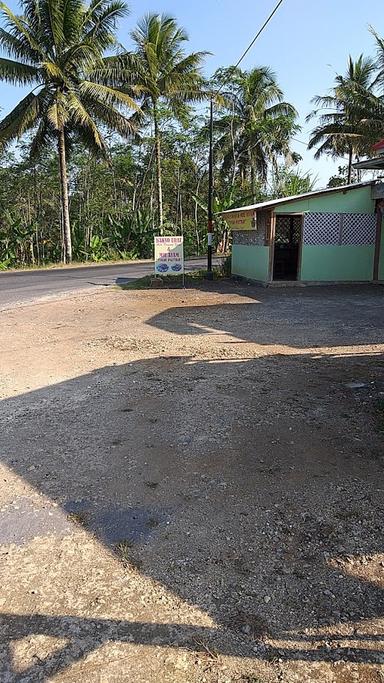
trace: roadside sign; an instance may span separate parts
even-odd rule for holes
[[[227,223],[229,228],[232,230],[252,230],[256,229],[255,214],[253,210],[248,210],[246,211],[237,211],[229,212],[221,214]]]
[[[184,272],[183,236],[155,236],[155,273],[165,275],[177,275],[185,273]]]

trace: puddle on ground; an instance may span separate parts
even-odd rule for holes
[[[45,507],[38,507],[32,500],[25,497],[20,497],[2,509],[0,519],[0,544],[9,544],[24,545],[34,538],[46,536],[52,534],[59,536],[64,536],[71,532],[71,526],[66,514],[59,508],[48,505]]]
[[[84,499],[69,501],[62,508],[49,505],[45,507],[38,507],[32,500],[21,496],[2,508],[0,518],[0,544],[10,544],[23,545],[38,537],[43,537],[51,534],[62,537],[72,532],[74,523],[81,525],[86,531],[90,531],[106,544],[113,546],[121,542],[138,543],[146,541],[158,526],[167,522],[169,518],[169,512],[162,511],[154,508],[142,507],[125,508],[116,504],[106,507],[99,508],[95,502]]]
[[[116,504],[111,506],[98,508],[94,502],[82,499],[67,502],[63,507],[74,519],[86,529],[93,533],[104,542],[110,545],[114,545],[120,542],[127,541],[131,543],[137,543],[146,541],[158,526],[167,522],[170,513],[155,508],[141,507],[124,507]]]

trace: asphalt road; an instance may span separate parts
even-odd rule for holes
[[[128,283],[149,274],[153,273],[153,262],[147,262],[143,263],[130,262],[119,264],[75,267],[67,268],[48,269],[0,273],[0,311],[24,304],[35,302],[41,299],[53,297],[83,290],[89,290],[102,286]],[[195,259],[185,263],[185,271],[197,270],[206,267],[206,259]]]

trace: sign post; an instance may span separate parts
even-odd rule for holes
[[[183,240],[183,236],[155,236],[155,274],[160,275],[184,275],[184,263]]]
[[[213,233],[213,96],[211,96],[210,103],[209,152],[209,156],[208,201],[208,215],[207,238],[207,279],[212,281],[213,277],[212,267]]]

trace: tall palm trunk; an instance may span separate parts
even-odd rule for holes
[[[60,173],[61,195],[63,222],[64,248],[64,261],[69,264],[72,260],[72,246],[71,231],[69,211],[69,203],[68,184],[66,159],[65,136],[64,125],[59,129],[58,138],[59,163]]]
[[[347,184],[349,184],[351,183],[352,173],[352,166],[353,150],[352,146],[349,147],[348,158],[348,169],[347,180]]]
[[[156,101],[154,99],[153,104],[153,111],[154,129],[155,137],[156,159],[156,171],[157,187],[158,209],[159,226],[160,230],[160,234],[162,234],[163,218],[163,206],[162,183],[161,156],[161,144],[159,127],[158,122],[158,114]]]
[[[252,201],[255,202],[256,200],[255,195],[256,197],[255,184],[255,174],[254,163],[252,159],[251,160],[250,168],[251,182],[251,187]]]

